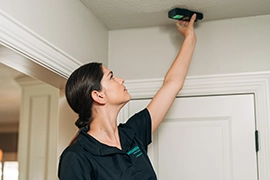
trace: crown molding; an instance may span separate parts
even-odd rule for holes
[[[9,48],[17,52],[26,57],[31,61],[42,66],[59,75],[66,79],[73,70],[81,65],[79,61],[69,55],[59,48],[50,43],[40,36],[32,31],[28,28],[1,10],[0,11],[0,25],[1,23],[0,32],[0,44]]]

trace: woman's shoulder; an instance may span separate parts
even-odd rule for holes
[[[145,108],[142,110],[130,117],[126,123],[122,124],[119,125],[120,132],[123,131],[129,136],[132,138],[135,136],[139,138],[143,143],[146,147],[151,141],[151,117],[149,112],[147,108]]]
[[[133,114],[127,121],[127,123],[134,121],[140,120],[144,120],[148,119],[146,120],[151,120],[150,114],[147,108],[146,108],[142,109],[142,110],[138,112]]]
[[[75,142],[67,147],[63,152],[61,155],[59,163],[58,173],[58,177],[61,179],[80,179],[84,176],[91,177],[92,170],[92,166],[90,160],[89,162],[89,158],[86,158],[86,154],[84,149],[83,148],[80,144]]]
[[[149,112],[146,107],[145,109],[144,107],[144,109],[136,113],[129,118],[125,124],[129,127],[134,128],[134,127],[139,128],[143,126],[141,125],[147,125],[151,124],[151,117]]]
[[[75,155],[80,156],[83,154],[84,154],[84,150],[80,145],[78,142],[75,142],[73,143],[67,147],[66,147],[62,153],[61,157],[66,156],[66,155],[68,156],[70,155],[77,156]]]

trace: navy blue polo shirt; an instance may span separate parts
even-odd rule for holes
[[[81,129],[76,142],[65,149],[61,156],[59,164],[58,177],[62,180],[157,180],[156,176],[147,154],[147,147],[151,142],[151,120],[150,115],[147,109],[144,109],[130,118],[125,124],[120,124],[118,127],[122,150],[118,149],[119,148],[109,146],[98,141],[86,132],[88,132],[88,128]]]

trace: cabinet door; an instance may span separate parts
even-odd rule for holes
[[[244,95],[210,96],[177,98],[164,120],[155,132],[153,136],[153,141],[149,148],[149,155],[153,164],[159,179],[160,180],[176,179],[189,180],[253,180],[257,179],[257,167],[254,131],[255,133],[254,100],[254,94],[246,94]],[[133,100],[124,108],[124,114],[131,115],[145,107],[150,101],[150,99]]]

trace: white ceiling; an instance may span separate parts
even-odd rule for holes
[[[104,23],[106,27],[110,30],[131,28],[152,26],[167,25],[172,24],[176,21],[168,18],[168,11],[175,7],[184,7],[194,11],[201,12],[205,15],[203,21],[208,21],[243,17],[263,15],[270,14],[270,0],[81,0],[85,5],[100,21]]]

